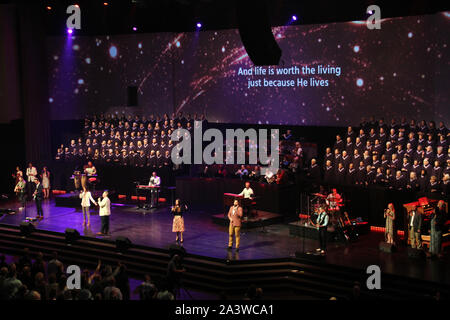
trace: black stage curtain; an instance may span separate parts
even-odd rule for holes
[[[51,159],[50,140],[50,111],[48,99],[48,83],[45,40],[45,33],[43,17],[43,9],[41,3],[36,2],[35,4],[18,5],[18,13],[19,19],[17,35],[19,39],[20,73],[20,89],[21,95],[25,129],[25,139],[26,155],[27,161],[32,161],[39,165],[42,165]]]

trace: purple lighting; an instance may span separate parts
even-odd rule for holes
[[[297,20],[297,16],[295,15],[293,15],[292,18],[293,21],[296,21]]]
[[[73,32],[73,29],[67,29],[67,33],[70,34],[74,33]]]
[[[199,22],[196,24],[197,28],[201,28],[202,26],[203,25]]]
[[[133,27],[133,31],[137,31],[137,28],[135,27]]]

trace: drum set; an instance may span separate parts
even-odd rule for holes
[[[319,208],[322,207],[328,213],[330,220],[328,227],[328,231],[334,233],[345,241],[354,241],[358,236],[350,219],[345,209],[346,204],[348,201],[342,196],[336,193],[332,193],[328,196],[323,193],[312,193],[309,198],[309,206],[308,219],[307,223],[312,226],[316,226],[316,221],[318,216]]]
[[[326,194],[318,193],[313,193],[310,199],[310,203],[311,213],[315,213],[319,211],[319,207],[325,208],[324,209],[328,214],[332,215],[339,212],[345,206],[345,202],[344,198],[340,197],[341,196],[335,198],[332,196],[327,196]]]

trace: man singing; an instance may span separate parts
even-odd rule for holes
[[[239,205],[239,200],[235,199],[232,207],[230,207],[228,214],[228,219],[230,220],[229,229],[229,239],[228,250],[232,250],[233,240],[233,234],[235,235],[236,245],[236,251],[239,251],[240,239],[240,235],[241,221],[243,214],[242,206],[241,208]]]
[[[109,191],[105,190],[102,195],[102,198],[99,198],[97,203],[100,209],[99,211],[99,215],[101,219],[101,231],[96,234],[100,235],[108,235],[109,231],[109,223],[111,212],[110,206],[111,204],[110,200],[108,197],[108,192]]]
[[[37,217],[38,219],[42,220],[43,218],[42,199],[43,201],[43,187],[39,179],[35,178],[34,182],[36,185],[33,197],[36,203]]]
[[[327,235],[327,228],[329,221],[329,217],[327,213],[324,209],[323,207],[319,207],[319,213],[317,219],[316,226],[319,232],[319,246],[321,247],[315,250],[319,252],[324,255],[326,249]]]
[[[411,246],[413,248],[421,249],[422,247],[421,234],[422,218],[420,213],[416,210],[417,208],[418,207],[414,206],[413,207],[409,214],[409,219],[408,223]]]
[[[442,256],[441,252],[442,238],[442,234],[445,229],[446,214],[445,203],[443,200],[440,200],[435,211],[431,216],[431,227],[430,238],[429,257],[437,257],[441,258]]]
[[[157,176],[156,172],[152,172],[152,175],[149,182],[149,186],[154,187],[152,188],[151,189],[151,208],[153,208],[157,206],[158,202],[158,194],[161,181],[160,177]]]

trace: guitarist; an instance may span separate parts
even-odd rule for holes
[[[37,178],[35,178],[34,182],[36,185],[36,187],[33,196],[34,201],[35,199],[36,204],[37,214],[37,218],[41,220],[44,218],[43,215],[42,203],[43,197],[43,187],[39,179]]]
[[[26,204],[26,196],[25,191],[26,183],[23,177],[24,176],[18,176],[18,181],[15,187],[14,192],[17,194],[20,205],[19,210],[21,210],[25,208]]]
[[[321,253],[321,254],[325,254],[327,238],[327,229],[329,222],[329,217],[327,213],[322,206],[319,209],[318,215],[315,226],[316,226],[319,232],[319,245],[320,247],[315,250]]]

